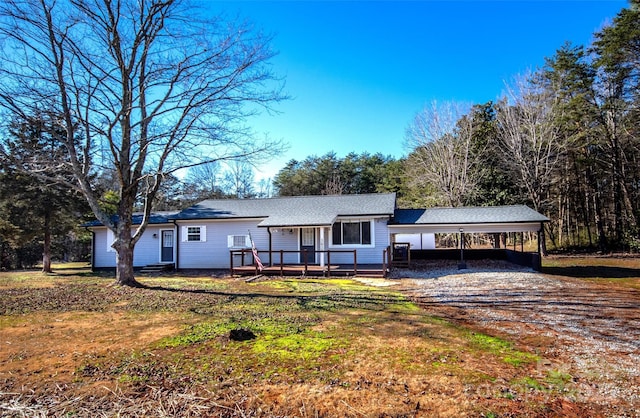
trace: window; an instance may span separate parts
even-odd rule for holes
[[[201,233],[200,227],[187,227],[187,241],[200,241]]]
[[[206,242],[206,226],[183,226],[182,229],[181,240],[184,242]]]
[[[250,239],[248,235],[228,235],[228,248],[247,248],[251,247]]]
[[[360,222],[338,222],[334,223],[332,231],[332,241],[333,245],[371,245],[371,221],[364,221]]]

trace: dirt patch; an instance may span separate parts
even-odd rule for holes
[[[123,312],[74,312],[72,313],[53,313],[29,315],[29,321],[21,323],[20,319],[14,320],[14,326],[2,328],[0,364],[0,388],[12,389],[12,382],[19,378],[20,384],[29,387],[47,388],[47,382],[63,385],[73,381],[77,373],[82,373],[81,366],[89,360],[95,360],[115,355],[119,352],[127,353],[144,346],[165,336],[174,334],[179,331],[173,316],[166,313],[156,314],[138,314]]]
[[[435,314],[490,334],[503,336],[523,349],[540,354],[548,362],[551,369],[568,396],[578,404],[593,404],[602,406],[608,416],[640,417],[640,372],[640,292],[632,288],[617,286],[613,283],[596,283],[578,279],[546,275],[512,266],[497,270],[495,265],[477,265],[461,271],[446,265],[425,266],[418,270],[394,272],[395,277],[409,276],[401,282],[405,290],[422,306]]]

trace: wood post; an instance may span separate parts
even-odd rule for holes
[[[305,248],[302,255],[304,260],[304,274],[307,275],[308,273],[308,252]]]
[[[354,270],[354,276],[357,275],[357,250],[353,250]]]
[[[280,250],[280,268],[281,276],[284,276],[284,270],[283,266],[284,266],[283,260],[283,256],[284,254],[283,250]]]

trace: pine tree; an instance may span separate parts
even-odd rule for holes
[[[10,159],[3,160],[3,179],[0,191],[0,197],[4,202],[7,218],[12,225],[19,230],[20,241],[24,246],[37,238],[37,244],[42,250],[42,271],[51,273],[52,245],[54,238],[63,236],[81,224],[82,216],[89,209],[79,194],[52,178],[47,170],[38,168],[48,166],[51,161],[59,161],[56,176],[72,179],[72,175],[65,162],[63,144],[60,137],[66,135],[55,122],[55,118],[44,113],[15,120],[11,123],[10,136],[5,141]],[[18,260],[17,265],[25,264]]]

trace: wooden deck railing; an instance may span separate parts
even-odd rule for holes
[[[305,250],[277,250],[273,251],[259,250],[258,254],[264,266],[270,270],[279,269],[282,276],[286,267],[293,265],[304,267],[304,273],[307,274],[310,269],[308,259],[309,251]],[[240,267],[253,266],[257,274],[259,274],[259,269],[257,264],[253,258],[252,249],[239,249],[235,250],[230,250],[230,268],[232,276],[236,268]],[[331,262],[332,255],[339,254],[352,254],[353,274],[356,275],[358,271],[358,265],[357,250],[314,250],[315,254],[324,253],[326,256],[324,268],[329,276],[331,276],[332,263]],[[298,260],[304,260],[301,262],[293,262],[285,263],[285,256],[288,254],[299,254]],[[383,250],[383,271],[386,272],[386,267],[388,264],[388,250]],[[238,266],[234,260],[239,255],[240,261]],[[317,263],[312,263],[313,267],[317,270]]]

